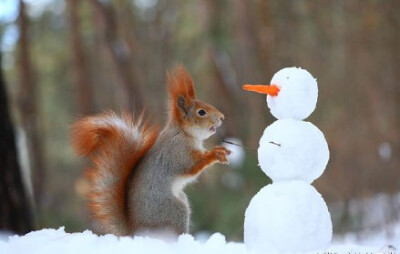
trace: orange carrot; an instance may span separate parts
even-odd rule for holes
[[[242,87],[244,90],[251,91],[263,94],[268,94],[272,96],[277,96],[280,90],[276,85],[256,85],[246,84]]]

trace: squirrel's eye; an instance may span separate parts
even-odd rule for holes
[[[198,111],[198,115],[201,116],[202,116],[206,115],[206,111],[202,109]]]

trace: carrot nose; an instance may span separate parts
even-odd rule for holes
[[[245,84],[242,88],[247,91],[257,92],[258,93],[267,94],[271,96],[277,96],[280,90],[276,85],[258,85]]]

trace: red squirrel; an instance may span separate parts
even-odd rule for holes
[[[183,66],[178,66],[171,72],[167,73],[167,84],[169,96],[169,118],[166,125],[160,133],[156,126],[149,126],[144,119],[143,113],[137,118],[124,111],[120,117],[112,111],[97,115],[85,117],[72,125],[72,144],[77,155],[89,157],[94,165],[86,170],[85,176],[90,184],[88,199],[89,208],[95,218],[100,224],[106,233],[111,233],[120,236],[164,232],[172,232],[174,236],[189,232],[190,209],[187,197],[183,190],[186,184],[194,180],[202,170],[215,163],[228,164],[227,156],[231,152],[223,147],[218,146],[209,151],[203,149],[203,140],[214,134],[224,119],[224,115],[214,107],[196,98],[193,79]]]

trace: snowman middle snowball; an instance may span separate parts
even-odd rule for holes
[[[324,172],[329,159],[329,151],[327,143],[322,132],[316,126],[309,122],[302,121],[291,119],[283,119],[276,121],[267,127],[259,143],[258,154],[259,163],[260,167],[274,182],[282,180],[302,180],[308,183],[312,183],[316,179]]]

